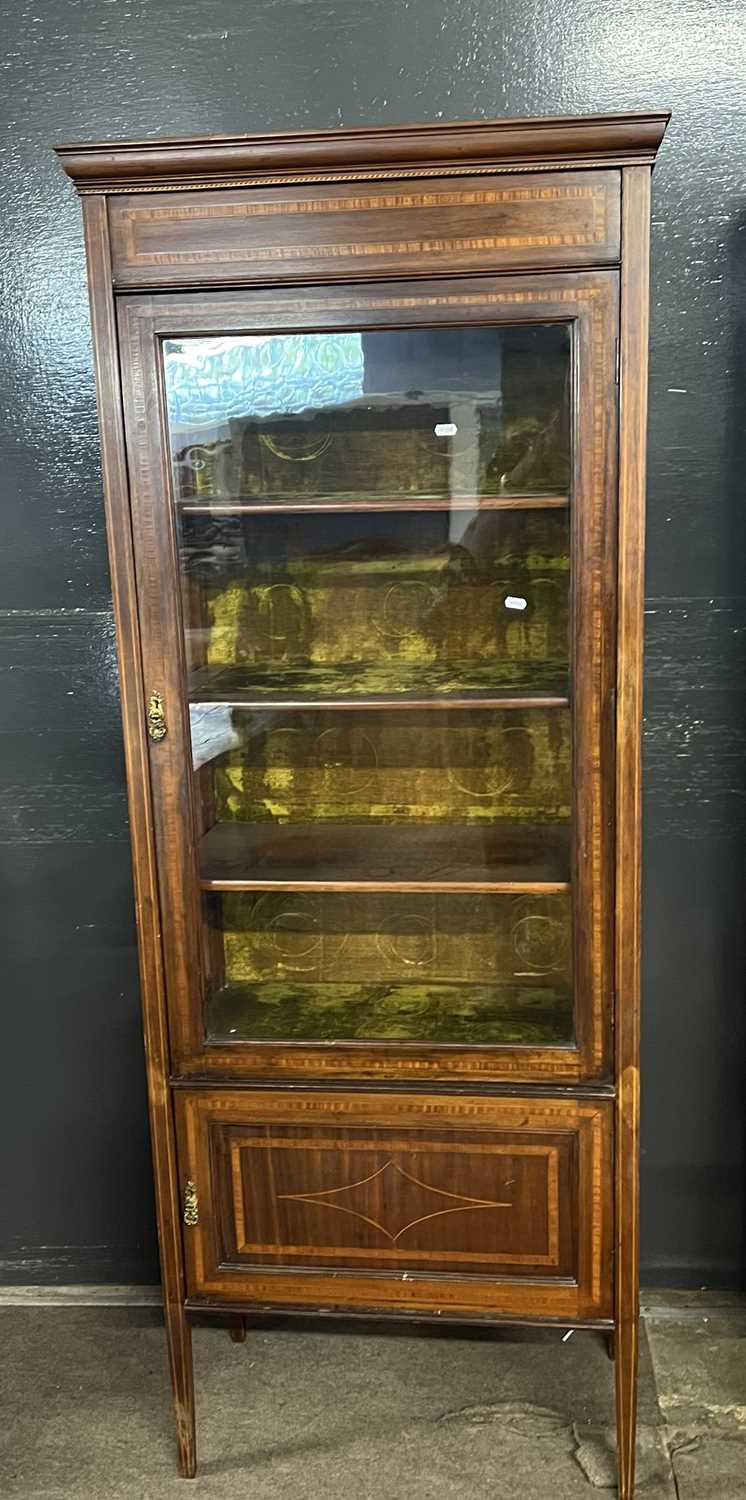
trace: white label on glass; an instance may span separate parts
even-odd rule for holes
[[[435,424],[434,431],[435,435],[439,437],[452,437],[456,435],[458,430],[456,422],[443,422]]]
[[[522,611],[526,609],[527,605],[527,601],[524,597],[507,595],[504,602],[507,609]]]

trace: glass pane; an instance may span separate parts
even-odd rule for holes
[[[529,825],[565,825],[570,817],[570,723],[567,709],[453,712],[373,710],[335,711],[241,711],[224,704],[192,707],[194,762],[211,763],[215,821],[259,824],[358,823],[409,826],[461,823],[484,825],[505,821]]]
[[[564,1043],[572,1032],[568,895],[550,897],[458,894],[293,894],[268,892],[205,897],[207,930],[222,967],[215,975],[206,1018],[210,1040],[362,1040],[488,1044]]]
[[[239,702],[346,697],[455,697],[510,694],[566,695],[568,682],[569,524],[567,509],[546,511],[471,511],[454,514],[445,511],[314,515],[229,516],[213,523],[189,514],[182,518],[182,562],[185,584],[192,587],[187,625],[192,699]]]
[[[168,340],[163,349],[179,546],[203,913],[203,1026],[210,1042],[359,1040],[488,1045],[573,1044],[572,987],[569,410],[570,332],[565,324],[503,327]]]
[[[567,495],[569,480],[569,332],[566,325],[253,335],[168,340],[164,352],[175,495],[189,503],[246,499],[259,504],[344,498],[495,496],[507,493]]]

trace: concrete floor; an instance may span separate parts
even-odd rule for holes
[[[33,1500],[185,1500],[185,1496],[238,1500],[517,1500],[588,1500],[595,1487],[613,1489],[613,1367],[598,1335],[576,1333],[563,1344],[559,1332],[367,1329],[357,1326],[269,1322],[249,1329],[245,1344],[235,1346],[217,1324],[194,1329],[198,1404],[199,1476],[192,1485],[176,1477],[162,1327],[156,1307],[30,1305],[20,1301],[0,1308],[0,1495]],[[656,1300],[647,1307],[641,1369],[640,1493],[644,1500],[739,1500],[746,1495],[746,1302],[677,1297]]]

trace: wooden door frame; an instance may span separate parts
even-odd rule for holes
[[[618,272],[605,271],[483,276],[341,288],[277,289],[122,295],[118,307],[142,656],[148,698],[154,690],[164,696],[168,722],[167,738],[149,748],[173,1066],[176,1076],[308,1078],[330,1076],[452,1082],[602,1082],[610,1077],[613,908],[613,673],[615,638],[616,389],[615,342],[618,317]],[[161,368],[161,341],[167,337],[239,332],[529,324],[567,321],[575,326],[573,369],[572,662],[574,846],[573,887],[577,1047],[405,1047],[383,1043],[244,1043],[232,1047],[204,1044],[193,987],[201,971],[199,890],[196,869],[188,715],[175,523]]]
[[[115,299],[112,290],[111,255],[106,195],[97,193],[82,200],[102,459],[104,500],[117,644],[137,929],[148,1104],[164,1314],[176,1424],[179,1471],[185,1478],[195,1474],[196,1448],[191,1331],[184,1314],[185,1291],[181,1185],[177,1159],[173,1098],[169,1088],[170,1054],[149,759],[145,695],[124,427]]]

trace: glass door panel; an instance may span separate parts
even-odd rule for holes
[[[572,340],[569,322],[519,325],[166,338],[162,350],[182,598],[195,816],[202,896],[203,1027],[208,1043],[223,1045],[266,1041],[571,1047],[576,1038],[573,980],[573,836],[570,608],[570,401]]]
[[[424,826],[520,826],[549,832],[567,831],[571,809],[571,734],[567,707],[450,711],[373,708],[236,709],[228,704],[193,705],[191,720],[195,767],[211,766],[213,813],[217,824],[381,824],[421,830]]]
[[[441,498],[447,501],[513,494],[567,497],[569,479],[569,331],[566,323],[492,328],[460,327],[233,336],[169,340],[165,350],[165,373],[175,494],[179,503],[199,511],[245,501],[258,506],[312,504]]]
[[[206,1027],[210,1039],[229,1043],[245,1040],[340,1040],[492,1045],[521,1044],[565,1045],[573,1038],[569,894],[561,889],[555,895],[425,892],[226,893],[205,896],[205,921],[217,965],[207,1002]]]
[[[344,513],[205,518],[187,511],[181,518],[182,575],[194,594],[188,631],[189,658],[193,666],[189,698],[248,705],[288,696],[313,703],[317,698],[455,697],[512,694],[566,695],[568,690],[569,522],[567,510],[424,510],[378,513],[359,506]]]

